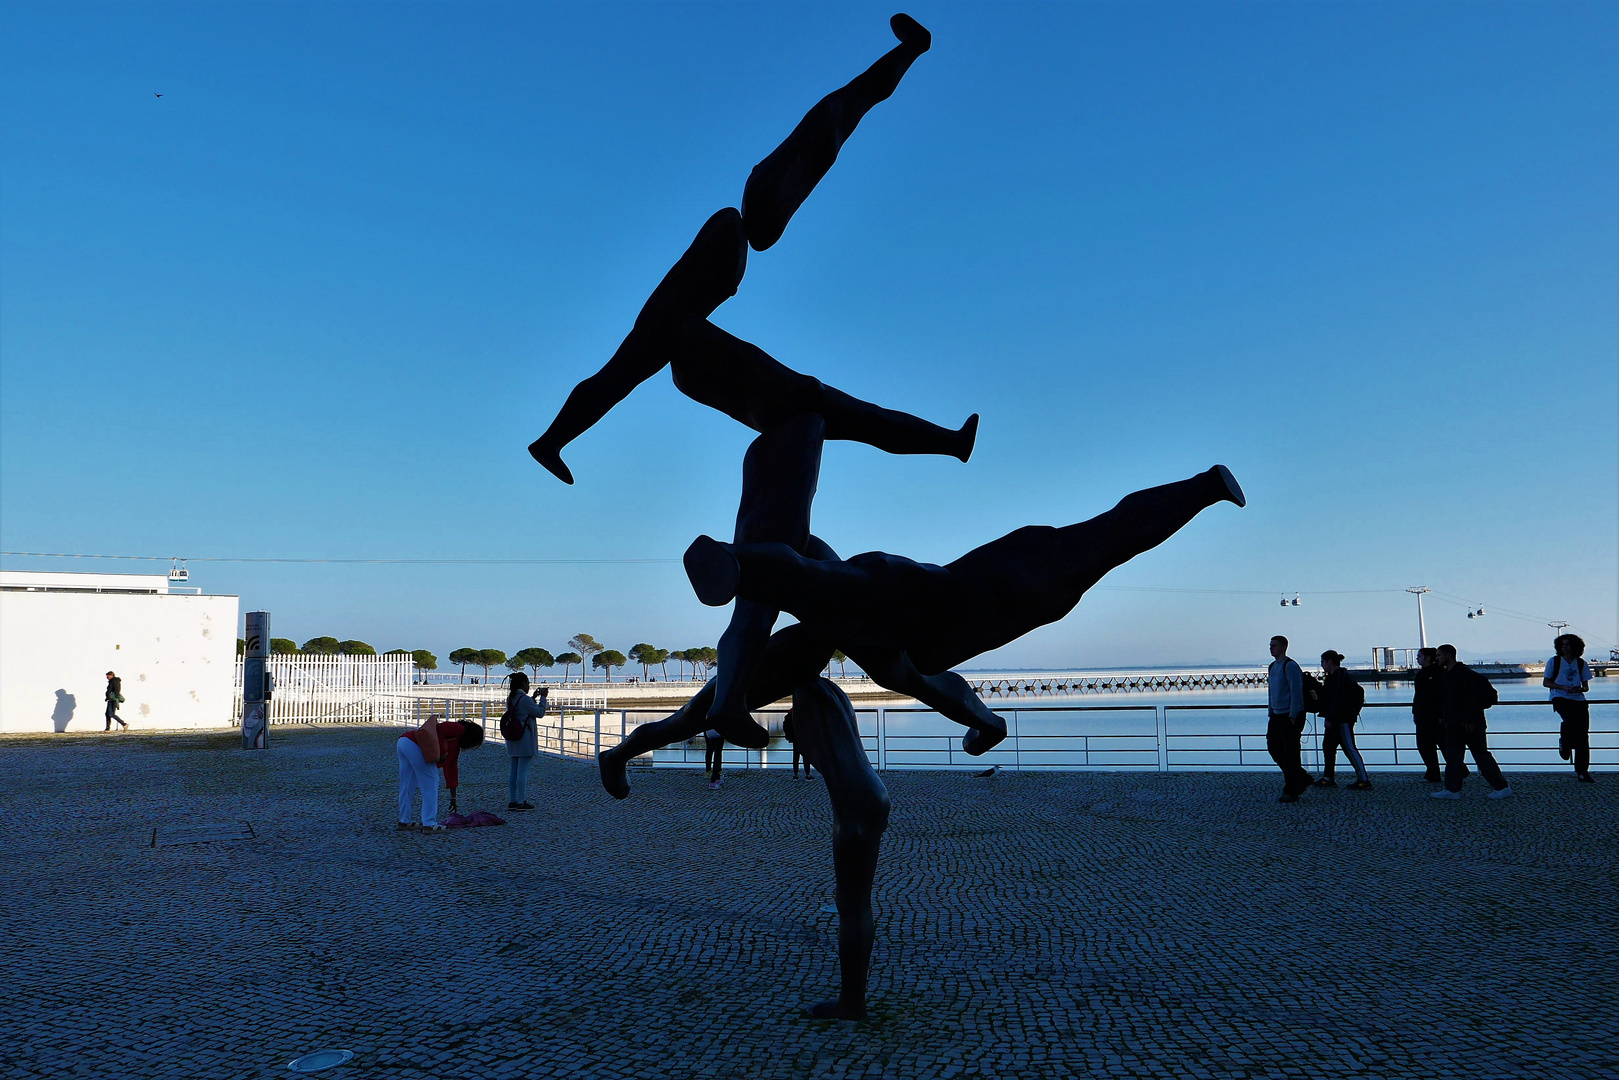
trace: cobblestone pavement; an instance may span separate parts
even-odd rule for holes
[[[587,765],[540,758],[529,787],[539,809],[502,827],[429,837],[395,831],[393,732],[277,728],[271,752],[247,756],[231,734],[0,738],[0,806],[9,843],[0,851],[5,1021],[0,1027],[0,1076],[234,1078],[285,1076],[287,1060],[320,1047],[349,1048],[357,1058],[326,1077],[621,1078],[1060,1076],[1597,1078],[1619,1074],[1618,776],[1583,786],[1564,774],[1514,775],[1521,798],[1492,803],[1475,778],[1461,803],[1431,800],[1419,776],[1379,776],[1373,792],[1311,792],[1299,806],[1277,805],[1270,774],[888,774],[895,809],[879,871],[871,1022],[803,1020],[797,1010],[836,988],[828,809],[820,784],[736,771],[713,793],[691,772],[632,772],[632,799],[613,804]],[[465,758],[462,807],[504,807],[505,756],[495,745]],[[253,840],[153,848],[154,826],[249,820]]]

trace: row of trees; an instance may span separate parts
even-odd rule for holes
[[[463,675],[468,665],[482,668],[486,679],[491,668],[503,666],[515,671],[530,669],[537,680],[540,670],[563,666],[565,682],[576,664],[584,670],[586,664],[603,672],[608,682],[612,680],[612,670],[635,662],[642,667],[645,678],[655,666],[668,678],[667,663],[673,661],[680,665],[680,674],[684,678],[684,665],[691,664],[694,676],[699,673],[704,680],[717,660],[717,650],[709,645],[681,650],[667,650],[644,642],[633,645],[627,654],[607,647],[588,634],[580,633],[569,639],[567,651],[554,654],[545,648],[534,646],[522,649],[508,657],[502,650],[463,648],[449,654],[449,662],[461,666]]]
[[[339,640],[333,637],[325,636],[310,639],[301,646],[291,639],[273,637],[270,642],[271,655],[316,655],[320,656],[341,655],[372,656],[378,655],[376,649],[369,644],[355,639]],[[437,656],[426,649],[393,649],[383,655],[408,655],[417,667],[423,670],[437,670]],[[245,653],[245,639],[237,638],[237,656]]]

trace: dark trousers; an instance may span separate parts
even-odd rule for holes
[[[1464,760],[1465,753],[1471,753],[1480,775],[1497,791],[1509,786],[1487,745],[1486,726],[1482,718],[1474,723],[1466,724],[1447,721],[1445,725],[1446,739],[1444,753],[1446,764],[1444,783],[1447,790],[1459,792],[1468,773]]]
[[[1369,781],[1363,759],[1355,745],[1352,724],[1336,723],[1326,723],[1322,741],[1322,751],[1324,762],[1322,774],[1324,778],[1334,778],[1337,753],[1341,747],[1354,770],[1358,781]]]
[[[1266,734],[1267,749],[1273,760],[1282,771],[1284,778],[1284,795],[1299,795],[1311,785],[1310,774],[1302,767],[1300,738],[1304,729],[1303,718],[1296,720],[1285,714],[1271,713]]]
[[[1438,782],[1442,775],[1440,761],[1441,748],[1444,743],[1444,727],[1442,719],[1414,717],[1417,749],[1426,769],[1426,778],[1431,782]]]
[[[705,769],[711,782],[718,782],[721,777],[723,753],[725,742],[724,738],[706,738]]]
[[[1590,767],[1589,714],[1589,702],[1562,698],[1553,698],[1551,704],[1562,722],[1560,732],[1560,749],[1572,752],[1575,771],[1581,774],[1587,773]]]
[[[106,703],[105,716],[105,725],[104,730],[109,732],[114,722],[127,729],[127,724],[117,715],[118,703],[109,699]]]

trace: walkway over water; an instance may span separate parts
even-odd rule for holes
[[[1518,799],[1489,802],[1475,780],[1461,802],[1432,801],[1416,776],[1391,777],[1369,792],[1311,791],[1298,806],[1277,805],[1272,775],[890,772],[894,809],[877,875],[872,1021],[859,1025],[803,1020],[798,1006],[828,995],[837,977],[825,790],[774,771],[731,774],[718,792],[679,770],[634,773],[631,799],[614,804],[587,764],[542,757],[529,783],[536,810],[500,827],[426,837],[394,830],[394,731],[357,726],[279,729],[270,752],[242,754],[235,735],[0,738],[0,778],[10,827],[0,897],[12,917],[8,1007],[4,1075],[221,1080],[287,1077],[287,1061],[319,1047],[351,1049],[356,1060],[331,1075],[357,1080],[639,1080],[839,1078],[1308,1077],[1312,1080],[1595,1080],[1619,1074],[1619,941],[1613,934],[1619,781],[1577,784],[1570,775],[1515,776]],[[468,808],[504,807],[506,758],[497,745],[465,755],[461,799]],[[247,821],[252,839],[152,848],[154,826]],[[413,927],[429,905],[445,916],[430,948]]]

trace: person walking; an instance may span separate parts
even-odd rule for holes
[[[1294,804],[1311,784],[1310,774],[1302,767],[1300,739],[1304,729],[1306,707],[1302,668],[1287,655],[1288,638],[1278,635],[1270,640],[1270,652],[1273,658],[1268,670],[1269,719],[1266,736],[1267,751],[1284,775],[1284,788],[1278,802]]]
[[[1325,674],[1318,704],[1325,728],[1322,741],[1323,771],[1315,786],[1336,788],[1335,771],[1337,752],[1340,746],[1356,772],[1357,780],[1348,786],[1348,790],[1370,790],[1372,786],[1362,756],[1355,745],[1353,727],[1364,704],[1364,691],[1342,666],[1343,654],[1329,650],[1320,655]]]
[[[796,741],[796,735],[793,723],[793,711],[789,709],[783,719],[782,729],[784,738],[788,741],[791,747],[791,758],[793,774],[793,780],[797,781],[799,777],[799,762],[802,757],[805,773],[804,779],[809,780],[814,778],[808,759],[803,757],[802,751]]]
[[[538,702],[530,694],[530,679],[522,671],[512,674],[505,712],[500,721],[500,729],[509,755],[508,797],[508,811],[528,811],[535,808],[526,800],[526,783],[529,770],[537,753],[537,730],[539,721],[547,714],[548,687],[541,687]]]
[[[1577,778],[1582,782],[1594,783],[1590,772],[1589,705],[1585,696],[1594,673],[1583,657],[1585,643],[1576,634],[1562,634],[1554,640],[1554,655],[1546,661],[1542,686],[1549,688],[1552,707],[1561,720],[1559,754],[1564,761],[1572,759]]]
[[[421,832],[442,833],[447,828],[437,822],[439,776],[441,772],[451,795],[451,810],[456,808],[459,752],[479,747],[483,740],[482,726],[468,722],[443,722],[434,713],[419,727],[395,740],[399,768],[398,829],[413,830],[413,797],[419,790],[421,797]]]
[[[1514,794],[1487,745],[1485,711],[1498,701],[1498,695],[1487,678],[1459,661],[1454,645],[1445,644],[1438,647],[1438,659],[1443,669],[1445,752],[1444,789],[1432,793],[1432,797],[1440,799],[1460,799],[1464,779],[1468,774],[1464,761],[1464,753],[1471,752],[1478,771],[1491,786],[1490,799],[1510,798]]]
[[[1440,749],[1444,738],[1443,711],[1443,668],[1439,665],[1435,649],[1426,647],[1418,650],[1417,656],[1418,670],[1414,679],[1412,710],[1418,752],[1425,766],[1424,780],[1431,784],[1441,783]]]
[[[105,724],[104,731],[110,731],[114,722],[120,725],[120,731],[127,731],[130,727],[118,714],[119,705],[123,703],[125,699],[121,692],[121,679],[112,670],[106,673],[107,684],[104,696],[106,704],[105,709]]]
[[[708,729],[705,734],[705,771],[708,777],[710,791],[718,789],[722,782],[722,769],[725,740],[717,729]]]

